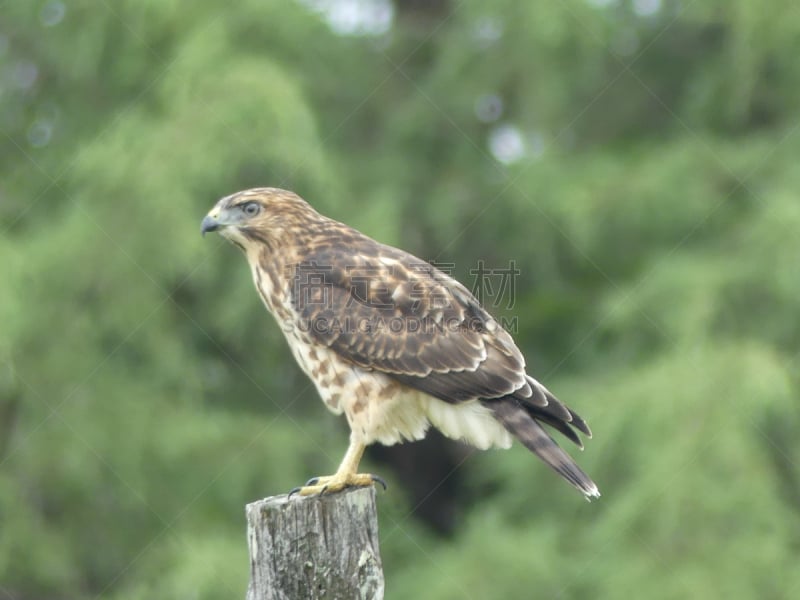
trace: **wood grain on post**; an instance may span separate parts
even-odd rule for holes
[[[328,495],[308,497],[294,496],[290,499],[285,495],[271,497],[248,504],[246,510],[250,559],[250,579],[246,600],[271,600],[298,599],[321,600],[347,599],[380,600],[384,594],[384,581],[379,550],[377,514],[374,487],[350,489]]]

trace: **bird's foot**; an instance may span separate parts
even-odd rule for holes
[[[302,496],[308,496],[334,493],[349,487],[366,487],[379,483],[385,491],[388,488],[386,483],[381,477],[370,474],[365,474],[353,473],[350,474],[315,477],[307,481],[304,486],[292,489],[289,493],[289,497],[295,494],[299,494]]]

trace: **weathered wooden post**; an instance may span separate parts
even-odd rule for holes
[[[350,489],[327,495],[308,497],[280,495],[260,500],[247,505],[246,509],[250,563],[250,579],[246,600],[323,600],[346,599],[381,600],[384,594],[384,581],[379,550],[377,514],[374,487]]]

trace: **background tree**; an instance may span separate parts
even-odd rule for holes
[[[390,492],[379,497],[387,595],[393,598],[616,597],[630,589],[642,597],[790,598],[799,592],[798,378],[800,271],[798,132],[800,13],[786,0],[687,3],[668,0],[527,2],[243,1],[230,11],[211,1],[36,2],[4,3],[0,38],[0,265],[0,597],[215,598],[244,595],[247,568],[242,507],[246,501],[281,491],[334,466],[343,446],[343,425],[327,414],[260,305],[237,250],[198,235],[199,221],[218,196],[255,184],[294,188],[323,212],[428,259],[448,263],[468,286],[478,260],[493,268],[520,267],[513,305],[493,308],[498,317],[517,317],[517,338],[538,377],[590,420],[596,436],[580,459],[605,495],[589,506],[522,450],[473,454],[457,443],[438,439],[372,453],[373,466],[389,478]]]

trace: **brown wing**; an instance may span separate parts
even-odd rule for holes
[[[380,371],[407,385],[450,403],[479,399],[514,436],[552,468],[589,497],[600,495],[594,483],[537,423],[548,424],[582,447],[573,427],[590,436],[591,432],[583,420],[525,372],[525,360],[510,335],[485,311],[466,288],[441,271],[405,252],[379,243],[348,230],[347,245],[328,241],[307,250],[303,262],[294,266],[293,299],[303,325],[315,340],[331,348],[347,360],[364,368]]]
[[[480,398],[491,399],[513,394],[529,399],[535,394],[526,375],[524,358],[510,336],[481,306],[466,288],[435,267],[400,250],[363,238],[342,248],[332,244],[309,250],[301,263],[294,266],[293,300],[303,324],[317,341],[330,347],[347,360],[365,368],[381,371],[410,386],[450,403]],[[548,403],[543,395],[533,402],[544,405]]]

